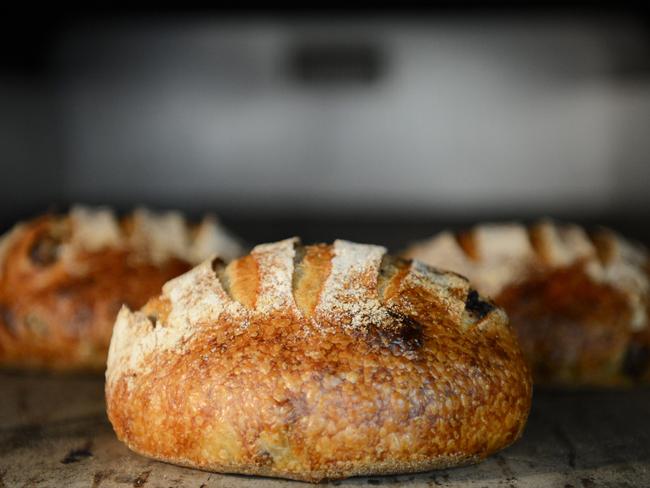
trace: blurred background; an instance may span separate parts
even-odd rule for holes
[[[518,4],[458,2],[397,9],[271,10],[196,9],[152,11],[116,9],[3,12],[0,28],[0,229],[5,230],[17,220],[48,210],[64,210],[70,203],[109,204],[123,211],[137,205],[182,209],[195,216],[210,210],[251,243],[299,234],[307,241],[342,238],[383,243],[394,249],[446,227],[464,227],[483,220],[532,220],[544,215],[589,225],[606,224],[648,245],[650,238],[650,18],[644,9],[630,4],[549,3]]]

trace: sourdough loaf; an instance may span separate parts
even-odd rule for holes
[[[0,365],[19,368],[39,368],[55,370],[104,370],[112,328],[117,312],[124,303],[137,308],[157,294],[166,281],[188,270],[191,266],[216,253],[228,260],[239,253],[239,245],[213,218],[207,217],[198,225],[188,225],[181,214],[174,212],[157,214],[141,208],[119,221],[110,210],[75,207],[66,215],[46,215],[17,225],[0,239]]]
[[[124,306],[118,316],[110,348],[106,376],[107,413],[119,438],[136,452],[162,461],[219,472],[265,475],[312,481],[360,475],[414,472],[475,462],[510,444],[521,435],[531,403],[531,379],[515,337],[502,310],[481,298],[463,277],[387,255],[382,247],[337,241],[332,245],[300,245],[296,238],[255,247],[251,254],[225,265],[219,260],[209,260],[163,286],[162,294],[135,312]]]
[[[404,256],[419,259],[429,264],[453,270],[468,277],[480,292],[492,298],[506,310],[517,333],[525,355],[531,366],[536,383],[563,386],[621,386],[650,382],[650,328],[648,322],[650,284],[648,255],[645,249],[628,241],[610,230],[604,228],[590,234],[577,225],[567,224],[561,225],[547,220],[528,227],[518,224],[485,224],[463,233],[443,232],[408,249]]]

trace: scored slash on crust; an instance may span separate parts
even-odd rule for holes
[[[172,350],[181,353],[195,333],[203,327],[213,327],[217,324],[231,324],[242,331],[253,318],[275,314],[290,315],[305,322],[304,334],[325,333],[340,329],[352,334],[369,333],[369,327],[391,333],[389,329],[402,326],[396,315],[417,317],[419,310],[401,298],[399,292],[408,289],[417,289],[426,293],[431,304],[430,309],[463,328],[485,322],[487,313],[477,314],[468,301],[471,292],[469,282],[457,274],[439,271],[418,261],[402,263],[403,269],[400,278],[396,272],[392,278],[399,286],[391,292],[379,284],[386,249],[380,246],[359,244],[341,240],[334,241],[330,272],[321,288],[315,308],[307,318],[296,304],[294,280],[296,249],[301,243],[297,237],[273,243],[258,245],[251,252],[257,267],[257,285],[254,294],[254,307],[247,307],[229,294],[229,288],[215,270],[214,259],[207,260],[189,272],[168,282],[163,288],[161,300],[169,305],[167,315],[153,323],[144,311],[130,311],[124,306],[116,320],[108,360],[107,379],[109,383],[129,371],[146,369],[146,358],[149,354]],[[507,320],[501,311],[490,305],[486,310],[498,312],[503,322]]]
[[[0,238],[0,308],[4,311],[0,317],[0,363],[19,368],[57,370],[104,370],[111,332],[119,306],[125,302],[137,308],[157,294],[164,283],[215,253],[228,260],[242,253],[238,242],[223,229],[215,218],[207,215],[198,226],[188,222],[180,212],[155,213],[141,208],[119,219],[109,208],[76,206],[63,214],[47,214],[16,225]]]
[[[596,282],[609,285],[621,291],[627,298],[633,315],[630,325],[632,330],[639,331],[648,325],[646,298],[650,291],[650,280],[648,276],[648,254],[642,247],[634,245],[608,229],[602,229],[590,235],[577,225],[568,224],[560,225],[547,219],[529,227],[518,224],[484,224],[459,235],[446,231],[411,247],[406,251],[405,256],[456,271],[469,277],[480,292],[490,297],[496,297],[505,288],[540,268],[555,269],[582,263],[589,276]]]

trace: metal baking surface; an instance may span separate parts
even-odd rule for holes
[[[24,486],[37,487],[219,487],[300,486],[300,482],[254,477],[214,474],[153,461],[133,453],[117,440],[105,415],[102,377],[58,377],[0,373],[0,488]],[[513,446],[477,465],[412,475],[362,478],[331,482],[335,486],[368,486],[377,485],[471,487],[550,487],[573,488],[614,487],[650,487],[650,389],[630,391],[536,392],[532,411],[524,437]]]

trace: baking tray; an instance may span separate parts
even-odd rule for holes
[[[310,485],[298,482],[255,477],[213,474],[152,461],[131,452],[117,440],[106,417],[103,392],[103,377],[62,377],[0,372],[0,487],[196,487],[297,487]],[[336,486],[402,485],[416,487],[454,487],[499,488],[557,487],[562,488],[631,487],[650,488],[650,388],[625,391],[535,391],[532,411],[523,438],[509,448],[477,465],[412,475],[362,478],[329,482]],[[468,226],[469,222],[429,222],[388,218],[376,219],[260,218],[228,222],[230,227],[249,242],[271,241],[292,235],[301,235],[306,242],[329,241],[336,237],[383,244],[394,250],[401,249],[411,240],[430,235],[446,227],[459,228]],[[631,220],[618,220],[607,223],[648,245],[650,237],[646,228]]]
[[[241,488],[311,486],[299,482],[256,477],[214,474],[153,461],[131,452],[117,440],[105,415],[103,378],[42,376],[0,372],[0,487],[148,487]],[[509,448],[477,465],[411,475],[376,477],[362,477],[329,483],[336,486],[400,485],[415,487],[453,487],[499,488],[551,487],[574,488],[617,487],[650,487],[650,388],[628,391],[536,391],[528,424],[523,438]]]

